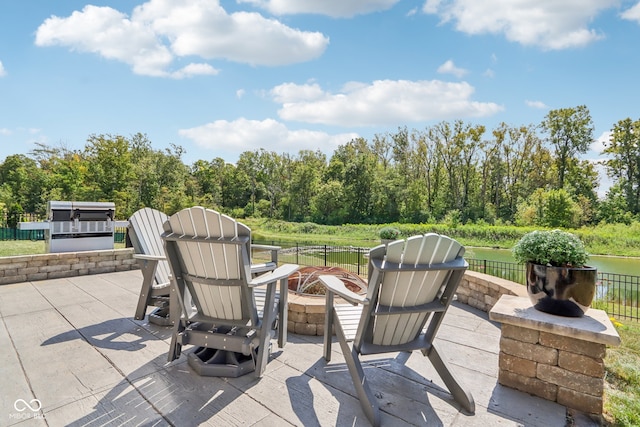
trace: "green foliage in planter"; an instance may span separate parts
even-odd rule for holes
[[[400,230],[394,227],[385,227],[380,230],[378,234],[381,239],[389,240],[393,240],[397,239],[400,235]]]
[[[560,267],[568,266],[575,267],[583,267],[587,261],[589,256],[581,240],[575,234],[555,229],[557,230],[534,231],[526,234],[517,242],[512,251],[515,260],[521,263],[532,262],[538,264],[555,266]]]

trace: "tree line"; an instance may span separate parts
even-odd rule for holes
[[[199,205],[214,208],[238,218],[256,216],[299,222],[313,222],[321,224],[370,223],[429,223],[433,222],[535,225],[554,227],[576,227],[601,223],[628,223],[640,219],[640,120],[624,119],[614,125],[603,152],[608,159],[600,161],[613,183],[604,198],[597,197],[598,175],[595,163],[580,159],[594,140],[594,128],[588,107],[582,106],[551,110],[540,124],[515,127],[503,123],[493,130],[459,120],[439,123],[416,131],[401,126],[396,132],[375,135],[370,141],[363,138],[353,139],[338,147],[329,158],[319,150],[301,150],[296,154],[278,153],[265,149],[243,152],[235,165],[220,158],[197,161],[189,166],[183,162],[184,149],[176,144],[164,150],[155,150],[146,135],[139,133],[128,138],[120,135],[90,135],[82,151],[38,143],[28,155],[9,155],[0,165],[0,209],[11,219],[24,212],[45,214],[47,200],[114,201],[118,218],[126,218],[139,208],[149,206],[171,214],[185,207]]]

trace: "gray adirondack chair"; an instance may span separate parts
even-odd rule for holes
[[[164,244],[161,238],[163,231],[163,223],[169,218],[166,214],[155,209],[146,207],[137,211],[129,218],[128,235],[135,252],[134,257],[137,260],[143,274],[143,281],[134,319],[143,320],[149,306],[157,307],[148,316],[149,322],[163,326],[173,325],[180,312],[176,300],[173,307],[171,303],[175,299],[175,295],[172,296],[169,277],[170,269],[165,257]],[[270,259],[251,264],[251,271],[253,275],[274,270],[277,266],[280,247],[268,245],[253,245],[251,250],[270,253]]]
[[[193,207],[181,211],[171,216],[165,224],[165,232],[162,236],[168,261],[172,272],[172,281],[182,313],[174,328],[168,360],[172,361],[180,356],[182,346],[188,344],[196,345],[196,350],[188,354],[188,363],[199,375],[235,377],[254,371],[256,377],[261,377],[268,363],[270,340],[275,334],[275,326],[280,331],[279,344],[282,348],[286,341],[286,305],[288,286],[288,276],[298,269],[297,265],[285,264],[272,271],[257,275],[252,274],[250,261],[251,247],[250,228],[216,211],[199,207]]]
[[[429,359],[455,399],[464,409],[471,413],[475,412],[475,404],[471,393],[464,390],[445,363],[433,342],[442,320],[453,298],[457,287],[468,265],[463,257],[464,249],[458,242],[448,237],[435,234],[428,234],[412,237],[376,247],[370,251],[368,288],[366,296],[356,294],[348,290],[336,276],[321,276],[320,280],[326,288],[326,305],[324,345],[324,357],[327,362],[331,360],[332,329],[337,336],[363,410],[371,423],[377,426],[380,422],[380,411],[363,370],[359,357],[363,355],[419,350]],[[351,304],[339,303],[333,298],[336,294]]]
[[[161,237],[163,230],[163,223],[169,218],[165,213],[146,207],[137,211],[129,217],[128,235],[135,252],[134,257],[140,266],[143,276],[143,281],[134,318],[139,321],[144,319],[148,306],[158,307],[149,314],[149,322],[164,326],[172,325],[179,312],[174,310],[173,317],[171,313],[171,290],[169,277],[170,271],[169,266],[165,258],[164,247]]]

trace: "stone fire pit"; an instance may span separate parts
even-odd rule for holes
[[[319,275],[333,275],[341,279],[347,288],[357,293],[362,294],[366,293],[367,285],[366,281],[357,275],[339,267],[325,267],[305,267],[289,277],[288,316],[288,330],[294,333],[304,335],[324,335],[325,303],[324,288],[319,282]]]

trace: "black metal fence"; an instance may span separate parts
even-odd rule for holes
[[[280,262],[290,262],[305,266],[334,266],[339,267],[366,278],[368,270],[367,258],[370,248],[321,245],[295,245],[281,250],[279,257]],[[604,272],[598,272],[598,278],[596,296],[592,305],[596,308],[604,310],[611,316],[622,319],[640,320],[640,276],[627,275]],[[525,266],[517,263],[468,258],[469,269],[505,279],[525,285]]]
[[[289,262],[305,266],[330,266],[339,267],[366,278],[368,272],[368,255],[370,248],[366,247],[319,245],[297,245],[288,247],[283,244],[279,256],[280,262]],[[605,310],[610,316],[627,319],[640,320],[640,276],[625,275],[605,272],[598,272],[598,286],[595,300],[593,305],[597,308]],[[516,263],[468,258],[469,269],[516,282],[525,285],[525,266]],[[0,240],[44,240],[44,230],[18,230],[14,228],[0,228]],[[125,243],[126,228],[116,228],[114,239],[116,243]],[[270,260],[270,252],[254,253],[254,258]],[[273,242],[259,242],[261,243],[276,244]]]
[[[640,276],[636,276],[619,274],[602,272],[598,272],[598,284],[596,298],[596,307],[604,310],[612,317],[638,320],[640,317]]]
[[[16,228],[4,227],[0,227],[0,241],[8,241],[19,240],[24,241],[28,240],[33,241],[44,241],[45,237],[45,230],[21,230]],[[114,243],[125,243],[126,227],[116,227],[114,234]]]
[[[517,263],[479,259],[467,258],[470,270],[480,272],[512,281],[524,285],[526,275],[524,266]]]

